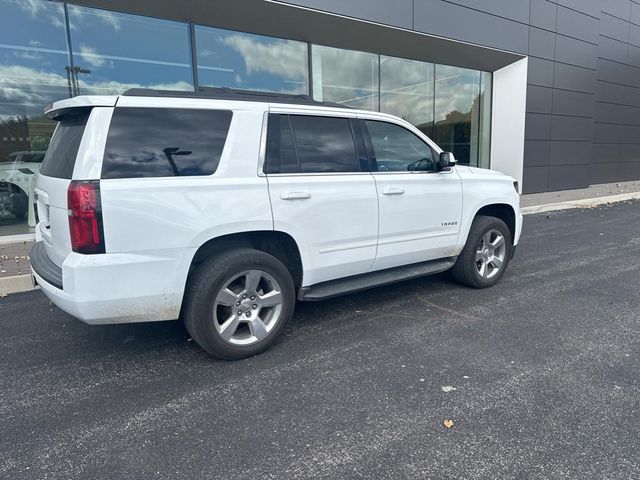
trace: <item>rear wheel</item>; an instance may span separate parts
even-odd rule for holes
[[[292,315],[295,302],[295,288],[290,274],[285,266],[276,258],[261,251],[250,249],[240,249],[222,253],[207,260],[194,271],[187,287],[183,319],[187,329],[195,341],[210,354],[223,359],[232,360],[244,358],[260,353],[275,343]]]
[[[505,271],[511,256],[512,243],[510,231],[506,224],[498,218],[485,216],[477,216],[474,220],[469,233],[465,247],[459,256],[456,263],[452,269],[452,276],[461,283],[477,288],[484,288],[492,286],[499,282]]]

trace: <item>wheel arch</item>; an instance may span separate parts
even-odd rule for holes
[[[507,203],[492,203],[483,206],[477,210],[473,217],[474,220],[479,215],[495,217],[503,221],[509,229],[511,236],[512,246],[516,240],[516,213],[514,207]]]
[[[210,239],[203,243],[196,251],[191,261],[189,273],[204,261],[217,253],[237,248],[251,248],[265,252],[275,257],[283,263],[291,273],[295,287],[301,287],[303,277],[303,263],[301,253],[297,243],[293,237],[285,232],[273,230],[257,230],[225,234]]]

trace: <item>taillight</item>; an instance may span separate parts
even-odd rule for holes
[[[105,253],[104,234],[103,230],[99,180],[85,181],[79,181],[73,180],[68,189],[68,209],[71,244],[74,252],[85,254],[94,254]]]

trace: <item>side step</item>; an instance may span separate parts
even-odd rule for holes
[[[439,273],[450,269],[455,263],[457,257],[446,258],[392,268],[344,278],[321,283],[307,287],[303,287],[298,290],[298,301],[317,301],[345,294],[394,283],[415,278]]]

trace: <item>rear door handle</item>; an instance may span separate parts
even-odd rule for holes
[[[401,195],[405,193],[405,192],[404,188],[398,187],[384,187],[382,191],[383,195]]]
[[[287,193],[282,193],[280,196],[281,199],[286,200],[307,199],[311,198],[311,194],[307,192],[285,192]]]

